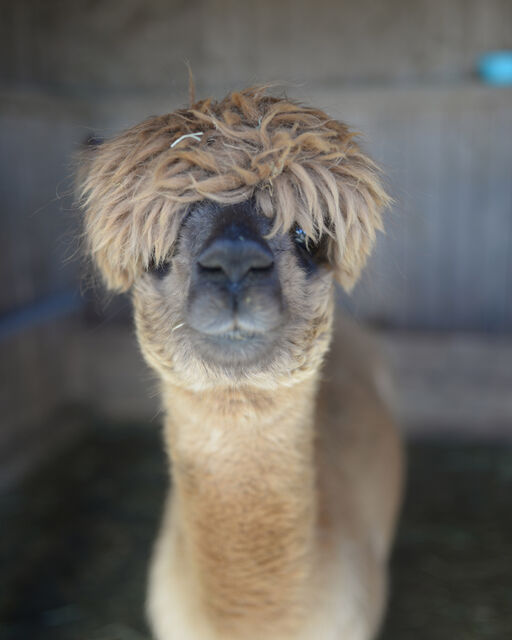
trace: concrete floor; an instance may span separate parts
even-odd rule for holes
[[[0,498],[0,518],[3,524],[0,545],[2,588],[0,592],[0,640],[140,640],[149,638],[143,610],[147,564],[167,483],[167,473],[157,425],[93,424],[85,432],[81,440],[57,456],[16,489]],[[512,512],[509,505],[512,492],[512,445],[422,441],[409,446],[409,477],[407,497],[393,561],[391,603],[381,640],[503,640],[512,636]]]

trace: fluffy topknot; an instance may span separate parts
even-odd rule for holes
[[[181,223],[191,204],[207,199],[223,203],[236,203],[254,197],[262,212],[273,219],[273,233],[289,230],[296,223],[315,241],[325,233],[328,237],[328,257],[339,282],[348,290],[353,286],[375,241],[375,230],[381,228],[381,212],[389,203],[374,163],[360,150],[347,126],[331,119],[323,112],[284,98],[269,96],[262,87],[232,93],[219,102],[208,99],[169,114],[150,118],[90,151],[80,179],[80,201],[85,213],[85,230],[89,249],[109,288],[126,291],[151,261],[160,262],[170,256]]]

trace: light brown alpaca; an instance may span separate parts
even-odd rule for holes
[[[206,100],[172,114],[151,118],[95,149],[85,165],[81,194],[89,249],[109,288],[132,291],[138,340],[147,362],[160,376],[165,417],[165,443],[171,461],[172,487],[151,568],[148,613],[157,640],[260,640],[264,639],[359,640],[373,638],[380,621],[386,594],[386,567],[400,495],[401,451],[383,392],[384,371],[368,340],[347,321],[333,321],[334,278],[350,290],[365,262],[381,224],[380,211],[389,203],[374,165],[360,150],[348,128],[316,110],[273,96],[258,88],[228,95],[221,103]],[[336,339],[325,363],[334,323]]]

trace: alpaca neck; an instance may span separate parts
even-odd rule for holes
[[[313,562],[316,509],[315,478],[313,464],[313,412],[316,381],[308,380],[292,387],[269,391],[246,389],[194,393],[175,388],[166,390],[164,400],[167,407],[166,440],[172,463],[173,484],[172,523],[185,571],[194,577],[194,589],[210,616],[224,626],[227,634],[229,625],[243,624],[249,618],[274,624],[276,620],[297,619]]]

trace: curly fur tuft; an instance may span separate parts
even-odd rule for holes
[[[208,99],[169,114],[150,118],[91,151],[80,187],[81,205],[86,212],[85,230],[90,250],[109,287],[126,291],[136,278],[153,261],[160,263],[170,256],[183,218],[194,203],[206,199],[224,203],[235,203],[254,197],[262,211],[274,220],[273,233],[289,230],[296,222],[314,242],[324,234],[328,236],[328,258],[340,283],[348,290],[353,286],[374,244],[376,230],[381,228],[381,211],[391,202],[382,186],[376,165],[360,150],[347,126],[331,119],[323,112],[286,99],[267,95],[265,88],[258,87],[232,93],[218,103]],[[196,132],[201,136],[182,137]]]

